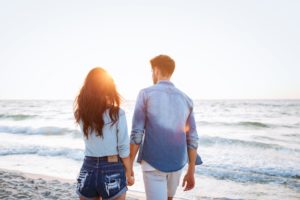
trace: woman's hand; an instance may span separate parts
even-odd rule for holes
[[[132,186],[133,185],[135,181],[134,176],[132,176],[132,172],[130,171],[131,172],[126,172],[126,177],[128,185],[128,186]]]
[[[121,158],[125,168],[125,175],[127,180],[128,186],[132,186],[134,183],[135,182],[133,174],[133,167],[130,161],[129,155],[128,157]]]

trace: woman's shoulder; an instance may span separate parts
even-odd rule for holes
[[[123,110],[125,109],[120,108],[119,109],[118,113],[119,117],[122,117],[126,115],[125,111]],[[109,114],[109,110],[108,108],[104,114],[104,117],[107,118],[109,118],[110,120]]]
[[[119,116],[125,116],[126,113],[125,113],[124,109],[120,108],[119,109]]]

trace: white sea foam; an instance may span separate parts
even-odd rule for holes
[[[18,146],[16,147],[6,147],[8,148],[2,147],[0,150],[0,156],[15,155],[30,155],[32,154],[42,156],[59,156],[75,160],[83,160],[84,156],[83,150],[82,149],[62,148],[58,148],[39,146]]]
[[[39,127],[21,126],[10,126],[0,125],[0,132],[9,133],[19,134],[36,135],[46,135],[44,136],[51,135],[58,135],[71,134],[78,135],[80,134],[79,130],[75,129],[71,129],[66,127],[59,127],[51,126]]]

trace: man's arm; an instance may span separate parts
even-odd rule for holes
[[[194,176],[195,170],[195,165],[197,153],[197,150],[190,148],[188,148],[188,156],[189,158],[188,169],[185,175],[183,180],[182,187],[184,187],[184,191],[187,191],[193,189],[195,185],[195,180]]]
[[[131,172],[132,174],[130,175],[134,176],[134,174],[133,167],[135,158],[140,146],[141,145],[135,144],[130,144],[130,159],[132,170],[131,168]]]
[[[198,136],[196,128],[196,124],[193,112],[193,110],[192,110],[188,118],[187,122],[186,135],[187,139],[188,155],[189,158],[188,169],[185,175],[183,180],[182,187],[186,187],[184,189],[184,191],[187,191],[193,189],[195,185],[195,179],[194,177],[196,160],[197,156],[198,140]]]
[[[133,169],[133,165],[136,155],[143,140],[145,126],[146,114],[146,110],[145,99],[143,91],[140,91],[139,95],[138,95],[134,111],[132,122],[132,129],[130,137],[130,159],[132,170],[132,177],[134,174]]]

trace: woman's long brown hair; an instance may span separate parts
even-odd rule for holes
[[[76,98],[74,102],[74,115],[77,123],[79,124],[80,120],[83,122],[83,130],[84,134],[88,139],[88,136],[91,131],[95,131],[97,136],[103,137],[103,133],[102,131],[104,124],[103,115],[106,110],[109,110],[109,115],[112,121],[111,125],[115,124],[118,120],[119,116],[120,100],[120,96],[117,91],[115,84],[112,78],[103,68],[98,67],[91,70],[88,74],[78,96]]]

